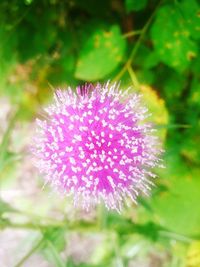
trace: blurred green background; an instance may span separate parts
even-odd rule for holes
[[[200,267],[200,4],[198,0],[72,0],[0,0],[0,193],[0,267],[55,267],[91,266],[138,267]],[[120,82],[123,89],[130,86],[144,95],[144,101],[152,113],[152,119],[155,123],[165,150],[164,157],[165,169],[155,170],[158,175],[150,198],[140,197],[137,206],[132,204],[124,209],[122,215],[106,211],[101,207],[88,213],[80,210],[74,210],[70,201],[61,198],[46,187],[42,191],[43,181],[33,167],[30,157],[29,147],[35,117],[40,114],[42,106],[51,99],[54,88],[74,87],[85,82],[104,82],[108,80]]]

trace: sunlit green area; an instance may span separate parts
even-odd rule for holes
[[[200,267],[200,4],[198,0],[65,0],[0,0],[0,7],[0,267],[90,267]],[[86,82],[107,82],[120,82],[123,90],[129,87],[143,95],[143,100],[152,114],[150,120],[154,122],[165,151],[163,155],[164,169],[155,170],[158,177],[154,181],[155,185],[150,197],[140,197],[137,205],[130,203],[121,214],[106,211],[102,205],[89,212],[74,208],[71,200],[63,198],[53,191],[48,186],[43,187],[43,179],[34,168],[30,151],[30,145],[32,138],[35,118],[41,115],[42,107],[51,101],[55,88],[75,87]]]

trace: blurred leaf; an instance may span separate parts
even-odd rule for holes
[[[13,266],[18,267],[19,267],[23,266],[26,261],[42,246],[44,239],[43,241],[43,237],[42,239],[38,240],[40,241],[34,242],[35,244],[33,245],[32,243],[32,247],[20,260]]]
[[[125,218],[122,216],[118,214],[112,213],[111,212],[107,214],[106,227],[107,228],[109,229],[110,227],[113,231],[114,230],[120,234],[125,235],[131,232],[134,232],[134,226],[135,226],[133,222],[129,219]]]
[[[75,75],[76,78],[89,81],[93,81],[101,79],[113,71],[120,63],[123,59],[125,51],[126,45],[126,41],[122,36],[118,25],[114,25],[109,28],[98,28],[94,30],[92,34],[88,38],[88,40],[84,43],[82,48],[80,51],[79,57],[76,68]]]
[[[190,104],[193,105],[195,104],[196,105],[199,107],[199,111],[200,109],[200,77],[194,77],[192,81],[190,94],[189,101]]]
[[[18,50],[20,58],[23,62],[33,57],[41,54],[43,55],[49,53],[51,48],[55,46],[56,42],[57,34],[56,25],[54,22],[56,19],[57,14],[49,8],[43,12],[41,8],[35,8],[34,12],[30,12],[28,16],[27,15],[25,19],[25,23],[19,26],[18,35],[19,40],[18,45]],[[35,19],[39,16],[40,20]]]
[[[149,110],[152,115],[151,120],[156,126],[161,125],[167,125],[168,123],[169,118],[167,109],[166,109],[164,100],[160,98],[155,90],[149,86],[145,85],[143,85],[139,88],[141,89],[140,91],[143,95],[143,99],[144,99]],[[166,129],[163,129],[159,131],[160,136],[163,138],[165,138],[166,134]]]
[[[194,76],[191,82],[190,88],[190,92],[189,96],[187,100],[187,108],[185,112],[185,121],[188,126],[182,135],[183,139],[184,137],[184,142],[182,142],[181,147],[181,154],[190,164],[194,164],[198,166],[199,166],[200,162],[200,149],[199,151],[200,143],[200,79],[198,76]]]
[[[180,12],[179,8],[172,5],[166,5],[159,9],[157,14],[156,19],[151,29],[151,34],[155,49],[161,60],[166,64],[180,71],[185,70],[189,65],[192,59],[197,56],[197,46],[195,42],[190,39],[191,34],[187,26],[185,19]]]
[[[105,237],[101,243],[101,245],[96,248],[92,254],[90,261],[93,265],[97,266],[98,265],[100,266],[103,261],[105,263],[108,262],[111,257],[112,259],[112,256],[114,252],[114,246],[110,244],[113,242],[113,241],[111,237],[109,236],[106,237]]]
[[[45,255],[49,262],[53,264],[53,266],[58,267],[66,267],[65,263],[61,257],[61,256],[58,252],[58,251],[54,245],[54,243],[49,241],[48,240],[47,245],[44,251],[43,251]]]
[[[100,16],[105,16],[109,11],[110,5],[110,1],[104,0],[99,1],[87,0],[82,1],[78,0],[76,0],[74,1],[78,8],[80,8],[85,11],[86,11],[90,14],[94,16],[99,16],[100,13],[102,15]]]
[[[200,202],[200,193],[199,195],[200,181],[199,177],[200,175],[200,169],[187,169],[180,161],[176,161],[172,162],[173,159],[165,164],[171,164],[171,172],[165,172],[165,174],[168,179],[169,187],[169,191],[162,192],[156,195],[152,200],[152,207],[155,213],[158,222],[165,227],[176,233],[187,235],[198,235],[200,230],[200,206],[196,204]]]
[[[17,40],[16,36],[12,36],[10,32],[3,27],[0,27],[0,41],[1,39],[0,46],[0,93],[8,94],[7,93],[7,80],[9,76],[12,72],[17,62],[17,54],[15,48],[16,48]],[[1,20],[0,23],[2,23]],[[9,39],[8,37],[9,35]]]
[[[67,260],[66,267],[76,267],[76,266],[71,258],[68,258]]]
[[[200,77],[199,76],[200,63],[199,56],[196,58],[195,58],[191,67],[191,71],[196,77]]]
[[[160,61],[160,59],[158,55],[155,51],[151,51],[149,50],[145,57],[144,62],[145,63],[141,65],[145,68],[152,68],[156,66]]]
[[[8,158],[13,155],[9,153],[8,152],[8,147],[11,134],[16,122],[18,115],[19,110],[17,110],[12,116],[10,119],[9,123],[5,132],[3,136],[2,140],[0,144],[0,170],[5,160],[10,159]]]
[[[189,247],[187,254],[187,258],[186,267],[199,267],[200,265],[200,241],[194,241],[194,243],[193,241]]]
[[[156,241],[158,239],[159,235],[158,231],[162,228],[161,227],[152,222],[148,222],[148,223],[142,225],[138,224],[136,227],[136,229],[137,233],[141,234],[150,239],[153,241]]]
[[[200,143],[200,120],[198,121],[196,121],[196,126],[194,121],[194,123],[190,128],[186,130],[183,136],[184,140],[185,141],[181,144],[180,151],[181,154],[189,164],[194,164],[198,166],[199,166],[200,162],[200,149],[199,151]],[[200,113],[199,114],[200,116]]]
[[[78,40],[74,40],[73,36],[74,35],[69,32],[62,32],[61,39],[60,41],[59,39],[59,47],[55,53],[54,54],[55,59],[51,62],[51,67],[48,74],[48,80],[50,83],[57,84],[63,83],[66,84],[66,83],[71,85],[70,86],[74,85],[75,81],[74,74],[76,60],[76,56],[77,57],[75,52],[76,48],[74,44]]]
[[[160,60],[157,53],[156,52],[145,45],[141,44],[135,57],[133,64],[137,74],[139,81],[141,81],[141,83],[145,83],[149,84],[148,80],[149,82],[150,80],[150,85],[155,79],[156,74],[154,70],[149,70],[152,68],[156,67],[160,61]]]
[[[139,0],[141,1],[135,0],[126,0],[125,3],[126,11],[129,12],[134,11],[138,11],[144,9],[148,1],[149,0]]]
[[[176,100],[181,96],[181,94],[185,87],[186,83],[186,79],[185,75],[180,74],[177,72],[169,70],[170,71],[165,71],[165,82],[163,88],[164,93],[167,101],[175,104]]]
[[[55,267],[66,267],[65,263],[60,254],[60,252],[64,249],[65,245],[65,230],[61,228],[54,228],[50,227],[46,229],[43,235],[45,240],[44,245],[42,250],[45,256],[49,262],[54,264]]]
[[[4,201],[0,198],[0,217],[3,213],[8,212],[12,212],[16,211],[12,206]]]
[[[55,247],[56,247],[58,251],[62,251],[64,249],[66,241],[65,243],[65,230],[61,228],[51,228],[51,227],[47,229],[46,230],[44,234],[45,239],[48,240],[53,243]]]
[[[1,217],[1,212],[0,215],[0,230],[4,229],[4,228],[8,227],[8,224],[9,226],[11,222],[9,221],[11,220],[6,219]]]
[[[146,69],[142,69],[136,72],[137,76],[138,79],[141,84],[146,84],[150,85],[154,83],[155,79],[155,75],[154,71],[153,71]]]
[[[191,1],[185,0],[184,0],[180,3],[177,2],[178,9],[179,7],[180,9],[180,13],[181,11],[182,15],[186,21],[187,25],[188,28],[193,39],[199,39],[200,37],[200,4],[198,1],[194,0],[189,0]]]
[[[171,263],[166,267],[186,267],[186,260],[187,246],[185,246],[185,244],[178,242],[174,242],[174,246],[173,244],[171,251],[172,249],[171,256]],[[189,267],[188,265],[187,267]]]
[[[142,236],[138,235],[135,234],[133,235],[128,236],[127,240],[125,240],[124,244],[121,245],[121,251],[122,255],[126,258],[132,258],[140,252],[145,250],[145,241],[140,237]]]
[[[1,157],[0,172],[2,172],[2,174],[6,174],[5,178],[8,174],[11,174],[10,171],[13,171],[14,167],[16,163],[20,158],[20,156],[19,155],[15,153],[9,152],[5,151],[7,152],[4,152],[2,159]],[[9,171],[9,166],[10,164],[10,169],[13,169]],[[1,180],[1,176],[0,174],[0,178]]]

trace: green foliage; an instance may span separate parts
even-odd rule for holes
[[[75,73],[75,77],[79,79],[90,81],[95,81],[103,78],[114,70],[117,69],[116,68],[122,60],[124,56],[125,51],[126,43],[121,34],[120,29],[118,25],[114,25],[108,28],[106,27],[97,27],[92,34],[88,36],[80,51],[76,68]]]
[[[0,200],[0,217],[1,215],[2,214],[6,212],[14,212],[15,210],[13,207],[1,199]]]
[[[157,14],[156,19],[151,30],[152,39],[156,50],[160,58],[164,63],[177,70],[183,71],[188,67],[192,59],[197,56],[197,45],[192,39],[194,36],[194,28],[197,32],[197,26],[192,23],[186,16],[189,9],[187,5],[184,5],[185,2],[189,3],[187,0],[179,5],[166,5],[161,8]],[[190,8],[193,5],[189,5]],[[197,23],[200,24],[199,20]]]
[[[134,11],[138,11],[142,9],[146,6],[147,2],[147,0],[143,0],[139,1],[135,0],[126,0],[125,3],[127,12]]]
[[[177,161],[174,165],[175,168],[171,172],[167,172],[169,179],[167,182],[168,186],[167,190],[159,192],[153,199],[152,203],[153,209],[158,221],[164,226],[169,229],[173,232],[184,235],[189,236],[198,236],[200,229],[200,210],[197,204],[200,200],[199,187],[200,189],[199,169],[190,170],[190,169],[187,170],[180,162],[178,166]]]
[[[58,227],[49,227],[49,229],[47,228],[43,234],[46,241],[47,241],[51,243],[56,247],[58,251],[62,251],[64,249],[65,245],[65,239],[64,235],[66,230]],[[47,245],[48,247],[48,242]]]
[[[70,1],[48,0],[1,0],[0,5],[0,99],[1,106],[0,145],[0,229],[13,228],[13,232],[20,228],[36,232],[41,237],[37,244],[28,239],[30,248],[15,266],[20,267],[26,262],[28,267],[31,255],[38,253],[53,266],[63,267],[70,266],[129,266],[134,262],[136,266],[199,267],[199,245],[200,231],[200,148],[200,3],[196,0],[177,0],[165,1],[149,0],[99,1],[87,0],[83,1],[75,0]],[[57,87],[75,86],[84,82],[121,81],[122,88],[132,87],[143,94],[143,99],[152,114],[151,118],[166,151],[163,155],[165,169],[156,170],[159,178],[154,180],[155,186],[151,198],[142,197],[138,198],[138,206],[130,205],[120,214],[102,211],[88,222],[66,204],[51,199],[45,190],[32,195],[25,192],[21,198],[16,195],[13,200],[6,202],[4,198],[6,192],[15,192],[16,184],[23,188],[23,183],[30,183],[30,189],[36,179],[30,175],[31,170],[26,158],[27,151],[21,143],[30,137],[22,129],[22,123],[30,124],[43,103],[48,101],[52,94],[52,88]],[[89,240],[90,236],[103,239],[93,248],[93,243],[83,247],[84,252],[94,249],[85,261],[77,261],[73,254],[65,255],[66,250],[70,248],[70,239],[74,233]],[[9,112],[4,114],[3,106],[5,97],[9,100]],[[21,146],[20,150],[16,149],[16,143]],[[39,207],[34,203],[42,203]],[[161,258],[162,253],[166,256]],[[70,214],[65,211],[69,209]],[[43,196],[42,201],[39,196]]]

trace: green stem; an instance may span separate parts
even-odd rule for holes
[[[61,223],[46,225],[41,224],[25,223],[17,223],[5,222],[7,223],[0,228],[2,229],[6,228],[23,229],[30,229],[44,231],[48,228],[52,227],[53,228],[62,228],[72,232],[82,232],[80,233],[89,232],[98,233],[100,232],[106,234],[112,234],[116,235],[116,230],[111,228],[106,229],[106,228],[99,227],[99,225],[95,225],[90,223],[86,223],[84,224],[81,222],[77,222],[77,224],[68,224],[65,222],[59,222]],[[177,233],[171,232],[167,230],[159,230],[159,235],[164,237],[186,243],[188,243],[197,240],[188,236],[181,235]]]
[[[54,228],[61,227],[65,227],[68,225],[63,223],[65,222],[63,222],[51,224],[32,223],[32,222],[23,223],[19,223],[7,222],[7,220],[5,224],[1,226],[1,229],[10,228],[23,229],[44,230],[50,227]]]
[[[189,237],[182,235],[172,232],[164,230],[161,231],[159,231],[160,236],[166,237],[178,241],[185,243],[190,243],[196,240]]]
[[[21,108],[20,104],[15,111],[11,115],[11,119],[10,117],[9,123],[5,132],[3,136],[2,141],[0,145],[0,171],[2,171],[5,167],[7,164],[11,163],[16,160],[19,160],[19,155],[16,155],[16,157],[13,157],[9,159],[5,160],[5,155],[7,151],[11,134],[16,122],[21,109]]]
[[[63,221],[52,224],[33,223],[32,222],[24,223],[15,223],[7,221],[4,224],[0,225],[0,229],[12,228],[15,229],[28,229],[44,231],[48,228],[61,228],[66,229],[70,231],[87,232],[100,232],[105,231],[106,233],[106,230],[99,229],[99,225],[95,225],[90,223],[77,222],[77,224],[70,224],[66,222],[63,222]]]
[[[155,127],[158,129],[160,129],[165,128],[163,129],[168,128],[185,128],[185,129],[193,127],[191,126],[193,125],[185,124],[160,124]]]
[[[123,38],[126,38],[131,37],[136,35],[140,35],[142,32],[142,30],[137,30],[135,31],[131,31],[124,34],[123,33]]]
[[[130,55],[126,63],[118,74],[114,77],[113,81],[117,81],[123,76],[126,71],[131,65],[134,58],[140,46],[145,34],[151,23],[153,18],[162,2],[162,0],[158,3],[158,5],[157,6],[151,15],[147,22],[144,26],[141,31],[138,39],[135,45],[132,50]]]
[[[47,223],[51,225],[52,224],[60,224],[60,222],[54,219],[55,218],[40,216],[42,215],[34,214],[32,213],[27,211],[23,211],[18,209],[19,210],[15,210],[15,212],[22,216],[26,216],[29,220],[34,221],[42,221]]]
[[[21,260],[13,267],[21,267],[34,252],[38,250],[44,241],[44,238],[43,238],[41,239],[40,239],[38,243],[35,243],[37,244],[33,247],[32,248]]]
[[[134,87],[138,89],[140,88],[140,84],[138,80],[136,75],[131,66],[128,66],[127,70],[130,76]]]
[[[53,243],[48,240],[46,240],[48,247],[50,250],[50,252],[54,259],[55,263],[56,266],[59,267],[64,267],[66,266],[64,262],[60,256],[58,251],[53,244]]]
[[[120,252],[119,237],[120,236],[116,235],[113,241],[114,243],[114,249],[116,262],[115,265],[117,267],[124,267],[124,264],[123,259]]]
[[[11,133],[12,130],[15,124],[17,116],[18,116],[18,109],[13,115],[10,120],[7,128],[5,133],[4,134],[2,141],[0,145],[0,160],[1,164],[4,156],[4,154],[7,148],[9,140]]]
[[[101,230],[105,229],[106,225],[106,215],[107,217],[106,212],[104,205],[101,203],[101,205],[99,205],[98,210],[98,217],[99,229]]]

